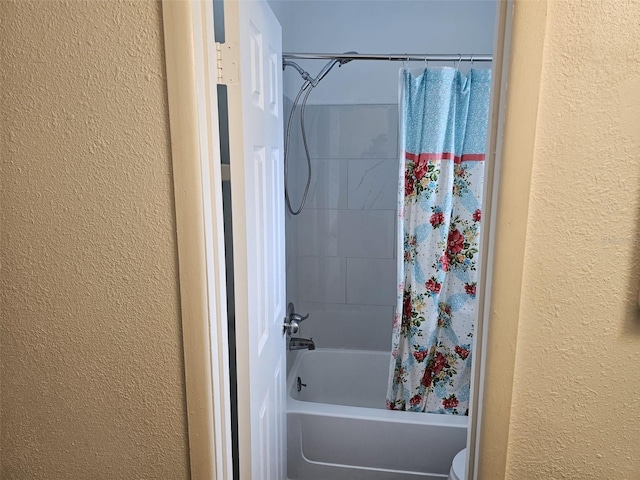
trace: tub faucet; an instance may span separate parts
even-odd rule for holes
[[[289,350],[304,350],[302,349],[315,350],[315,344],[312,338],[307,339],[298,337],[292,337],[289,341]]]
[[[295,312],[295,308],[294,304],[290,302],[289,304],[288,302],[287,313],[287,318],[289,322],[294,321],[298,323],[300,323],[305,320],[309,317],[309,313],[305,315],[302,315]]]

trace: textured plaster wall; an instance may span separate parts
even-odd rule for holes
[[[189,477],[171,166],[160,3],[149,1],[121,2],[4,1],[0,1],[0,43],[2,55],[0,119],[2,184],[1,203],[1,385],[2,391],[1,432],[2,461],[0,477],[6,479],[154,478],[179,479]]]
[[[639,0],[549,1],[522,294],[506,477],[512,479],[640,479],[638,444],[640,434],[640,316],[636,301],[640,284],[640,109],[640,4]]]

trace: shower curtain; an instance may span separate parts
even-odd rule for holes
[[[387,401],[388,409],[451,414],[468,414],[474,325],[477,314],[476,286],[479,237],[482,217],[482,192],[491,77],[491,70],[471,70],[467,76],[452,68],[426,70],[416,78],[407,70],[402,71],[402,147],[398,212],[399,253],[397,306],[393,329],[392,354]]]

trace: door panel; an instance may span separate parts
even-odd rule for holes
[[[228,85],[235,285],[238,381],[238,406],[240,475],[242,480],[282,480],[286,478],[285,415],[285,339],[282,326],[285,315],[285,289],[283,151],[281,40],[281,28],[265,1],[226,1],[225,6],[226,42],[238,45],[240,74],[238,84]]]

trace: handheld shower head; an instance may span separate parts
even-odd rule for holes
[[[312,85],[315,87],[329,72],[338,62],[341,66],[351,61],[353,59],[333,59],[328,62],[322,69],[316,77],[312,82]],[[348,52],[345,52],[345,54],[355,54],[358,52],[352,51]]]
[[[340,62],[341,66],[353,60],[352,58],[347,58],[349,59],[339,59],[338,61]],[[358,54],[358,52],[354,51],[348,51],[350,52],[345,52],[344,55],[354,54]]]
[[[353,60],[348,58],[346,59],[333,59],[328,62],[321,70],[315,78],[311,77],[309,73],[303,69],[296,63],[292,61],[287,59],[283,60],[283,71],[287,65],[297,70],[304,80],[309,83],[314,87],[322,80],[337,63],[341,66]],[[349,52],[345,52],[345,55],[352,54],[358,54],[354,50]]]
[[[315,78],[311,78],[309,74],[296,63],[285,59],[283,62],[283,69],[288,66],[296,69],[306,82],[301,87],[294,101],[289,116],[286,129],[284,149],[284,184],[285,200],[287,208],[292,215],[298,215],[302,210],[305,204],[311,183],[312,172],[312,168],[305,128],[305,106],[311,92],[330,70],[338,63],[342,65],[352,60],[352,58],[347,58],[343,59],[332,59],[326,64]],[[306,184],[299,207],[296,210],[291,204],[291,200],[289,195],[288,180],[289,152],[291,126],[298,103],[305,90],[304,98],[302,100],[300,112],[300,123],[305,155],[307,162],[308,174]],[[346,52],[346,55],[358,53],[356,52]]]
[[[315,87],[329,72],[335,65],[335,64],[339,62],[337,59],[333,59],[328,62],[321,70],[312,82]]]

